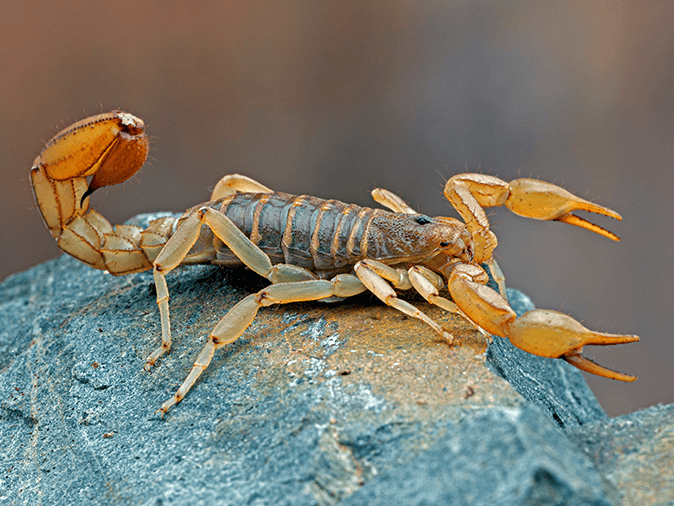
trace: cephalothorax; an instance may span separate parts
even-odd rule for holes
[[[147,359],[146,370],[172,347],[166,274],[181,264],[210,263],[227,266],[244,264],[273,284],[241,300],[217,323],[190,373],[175,395],[160,407],[161,415],[183,398],[212,359],[215,350],[236,340],[251,324],[261,306],[312,300],[334,301],[369,290],[386,304],[429,325],[451,345],[455,338],[417,308],[397,296],[396,290],[415,289],[430,303],[450,311],[459,312],[483,332],[508,338],[515,346],[541,357],[562,358],[583,371],[622,381],[633,381],[637,378],[605,368],[581,355],[583,345],[609,345],[639,341],[637,336],[592,332],[565,314],[537,308],[518,318],[504,297],[504,280],[491,254],[497,245],[483,208],[504,205],[516,214],[535,219],[564,221],[618,241],[618,236],[571,213],[579,209],[622,219],[615,211],[581,199],[554,185],[533,179],[520,179],[507,183],[497,178],[479,174],[457,174],[446,183],[444,194],[465,221],[417,214],[397,196],[379,188],[372,192],[375,200],[392,211],[348,205],[338,201],[278,193],[240,174],[226,176],[217,183],[210,201],[190,209],[179,218],[156,219],[144,230],[136,226],[112,225],[89,206],[88,196],[98,188],[123,182],[139,170],[147,157],[148,141],[142,120],[130,114],[115,110],[79,121],[53,137],[35,159],[31,173],[33,191],[45,222],[62,250],[97,269],[120,275],[153,269],[162,324],[162,343]],[[486,265],[499,285],[499,293],[486,286],[489,277],[481,265]],[[439,294],[446,285],[453,302]]]

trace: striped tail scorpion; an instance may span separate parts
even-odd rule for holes
[[[152,221],[146,229],[128,225],[112,225],[89,206],[89,196],[100,187],[121,183],[137,172],[146,160],[149,144],[142,119],[118,110],[84,119],[66,128],[50,140],[35,159],[30,175],[37,204],[44,220],[60,249],[94,268],[121,275],[153,269],[161,322],[161,345],[148,356],[145,366],[147,370],[172,347],[166,275],[180,264],[244,265],[270,281],[267,287],[240,300],[215,326],[182,386],[158,411],[162,415],[183,399],[210,362],[216,350],[236,340],[250,326],[260,307],[303,301],[336,301],[368,290],[391,307],[430,326],[449,345],[455,338],[415,306],[398,297],[398,291],[414,289],[429,303],[462,315],[483,333],[508,338],[513,345],[536,356],[559,358],[586,372],[621,381],[633,381],[637,378],[600,366],[581,354],[584,345],[611,345],[639,341],[638,336],[601,333],[588,330],[570,316],[551,310],[535,309],[518,317],[506,301],[504,280],[492,255],[498,241],[489,226],[484,208],[504,205],[515,214],[538,220],[554,220],[584,228],[616,241],[618,236],[572,213],[578,209],[621,219],[615,211],[579,198],[555,185],[533,179],[518,179],[508,183],[490,175],[460,174],[449,178],[443,193],[464,220],[418,214],[396,195],[378,188],[372,192],[374,200],[389,210],[361,207],[336,201],[276,192],[243,175],[227,175],[215,187],[210,201],[187,210],[180,218],[165,217]],[[487,286],[488,269],[498,284],[498,291]],[[439,293],[446,287],[452,301]]]

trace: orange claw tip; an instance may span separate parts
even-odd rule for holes
[[[622,218],[621,215],[611,209],[575,196],[574,196],[574,201],[569,210],[580,210],[590,212],[607,216],[615,219],[621,222]]]
[[[599,205],[576,196],[560,187],[547,182],[531,179],[518,179],[510,183],[510,195],[505,205],[514,213],[530,218],[542,220],[555,220],[581,227],[617,241],[619,237],[603,228],[573,214],[572,211],[585,211],[603,215],[619,220],[623,219],[618,213],[606,207]]]
[[[586,372],[611,379],[627,382],[634,382],[637,378],[636,376],[624,374],[602,366],[576,352],[569,353],[571,354],[560,357],[577,368]]]
[[[609,333],[591,332],[592,336],[587,339],[584,344],[589,345],[610,345],[631,343],[640,341],[639,336],[633,335],[607,334]]]
[[[620,241],[620,237],[614,233],[606,229],[572,213],[569,213],[554,220],[580,227],[598,234],[615,241]],[[623,219],[617,213],[613,217],[619,220]]]

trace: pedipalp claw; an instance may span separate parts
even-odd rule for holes
[[[554,220],[577,226],[591,231],[615,241],[620,241],[620,237],[612,232],[572,213],[567,214]],[[615,218],[620,220],[621,218],[618,214]]]
[[[619,237],[611,232],[572,213],[578,210],[604,215],[618,220],[622,220],[621,216],[616,212],[608,208],[591,202],[576,196],[556,185],[535,179],[518,179],[509,183],[510,194],[505,204],[513,213],[529,218],[542,220],[559,221],[586,229],[599,234],[610,239],[618,241]]]
[[[586,372],[600,376],[616,380],[627,382],[634,382],[638,377],[632,375],[628,375],[605,367],[598,364],[586,357],[582,356],[578,350],[560,357],[575,367]]]
[[[639,337],[634,335],[609,334],[591,331],[569,316],[552,310],[535,309],[526,313],[516,320],[508,325],[508,337],[513,345],[525,351],[535,355],[552,358],[561,358],[580,369],[601,376],[622,381],[634,381],[636,377],[613,371],[597,364],[580,354],[584,345],[610,345],[630,343],[639,341]]]

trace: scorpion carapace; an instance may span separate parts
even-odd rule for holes
[[[271,281],[271,285],[242,299],[218,322],[180,389],[158,409],[162,415],[183,398],[212,359],[214,351],[234,341],[250,326],[260,307],[299,301],[334,301],[369,290],[388,305],[427,324],[451,345],[455,338],[417,308],[397,296],[397,291],[414,289],[430,303],[464,316],[481,332],[508,338],[513,345],[538,356],[563,359],[583,371],[622,381],[633,381],[637,378],[608,369],[581,355],[583,346],[620,344],[638,341],[638,336],[592,332],[570,317],[556,311],[536,309],[518,318],[505,299],[504,279],[492,255],[498,241],[490,229],[484,208],[504,205],[516,214],[539,220],[555,220],[585,228],[617,241],[618,236],[572,213],[578,209],[621,219],[616,212],[575,196],[557,186],[530,178],[508,182],[482,174],[458,174],[446,182],[444,194],[465,221],[442,217],[429,217],[415,212],[400,197],[379,188],[372,192],[374,199],[389,210],[365,208],[336,201],[278,193],[243,175],[227,175],[218,182],[209,202],[191,208],[178,219],[164,218],[151,222],[146,229],[125,225],[114,226],[89,207],[89,196],[96,188],[123,182],[138,171],[147,157],[148,143],[142,119],[117,110],[82,120],[57,134],[35,159],[31,173],[33,191],[45,222],[62,250],[94,267],[118,275],[153,269],[162,328],[162,344],[146,358],[146,370],[172,347],[166,275],[180,264],[209,263],[224,265],[242,264]],[[483,265],[491,272],[499,287],[498,292],[486,286],[488,276]],[[453,302],[439,293],[446,287]]]

